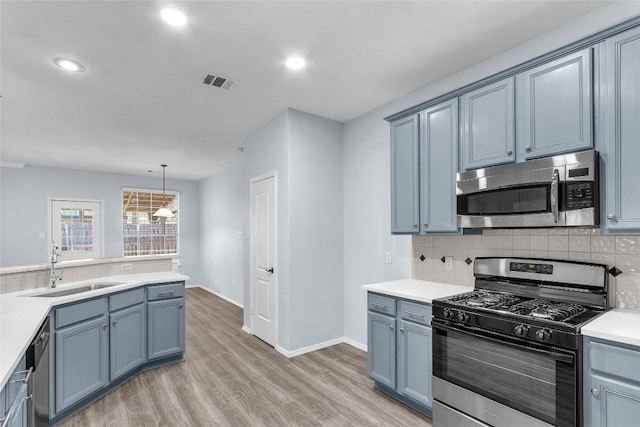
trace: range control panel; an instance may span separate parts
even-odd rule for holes
[[[510,271],[529,273],[548,274],[553,274],[553,264],[530,263],[514,262],[510,262]]]

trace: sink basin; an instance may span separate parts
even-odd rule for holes
[[[117,285],[123,284],[126,282],[96,282],[77,287],[66,289],[54,290],[45,292],[40,294],[28,295],[31,297],[57,297],[81,293],[104,288]]]

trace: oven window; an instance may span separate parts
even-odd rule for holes
[[[541,185],[494,190],[458,196],[458,214],[463,215],[506,215],[550,212],[550,184]]]
[[[539,352],[508,342],[501,342],[453,330],[434,329],[434,375],[438,377],[544,421],[554,426],[573,425],[576,419],[576,372],[574,363],[560,362],[548,354]]]

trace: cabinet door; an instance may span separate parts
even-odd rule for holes
[[[515,161],[515,132],[514,93],[514,78],[509,78],[463,95],[461,99],[461,129],[462,169],[466,170],[507,163]]]
[[[164,300],[149,302],[147,306],[148,326],[148,359],[152,359],[177,354],[184,352],[185,346],[185,322],[184,299],[178,299]]]
[[[419,137],[418,114],[391,123],[391,205],[391,233],[419,233]]]
[[[601,92],[602,108],[600,119],[600,135],[604,134],[604,144],[601,155],[605,168],[605,190],[606,194],[605,219],[605,228],[611,230],[640,230],[640,166],[640,102],[640,28],[635,28],[608,39],[604,43],[600,66],[603,92]]]
[[[3,426],[10,427],[27,427],[27,384],[21,382],[19,387],[16,390],[16,394],[11,402],[8,402],[11,406],[6,414],[8,418],[4,422]]]
[[[562,153],[592,148],[592,82],[591,47],[527,71],[517,76],[516,98],[517,102],[517,141],[516,154],[519,161]]]
[[[399,320],[398,349],[398,392],[407,397],[423,405],[430,407],[432,406],[431,378],[432,373],[431,338],[431,328],[426,326],[407,321]]]
[[[628,427],[637,426],[640,419],[640,387],[614,380],[598,376],[592,376],[591,384],[592,388],[590,395],[591,415],[591,427]]]
[[[59,330],[55,332],[55,386],[56,390],[55,403],[55,408],[58,413],[78,401],[108,384],[108,360],[109,356],[108,325],[106,316]]]
[[[112,381],[144,363],[146,359],[146,322],[144,304],[139,305],[118,311],[110,314],[110,377]]]
[[[422,228],[422,232],[434,232],[457,231],[456,200],[456,175],[458,159],[457,155],[458,139],[458,98],[434,106],[421,113],[422,121],[420,156],[420,169],[421,173],[420,192],[421,208],[420,206]]]
[[[396,381],[396,343],[395,318],[390,317],[375,313],[369,312],[368,317],[368,372],[370,377],[382,384],[395,389]]]

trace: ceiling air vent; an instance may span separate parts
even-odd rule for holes
[[[219,76],[220,75],[207,74],[203,81],[204,84],[224,89],[229,89],[235,82],[225,77]]]

